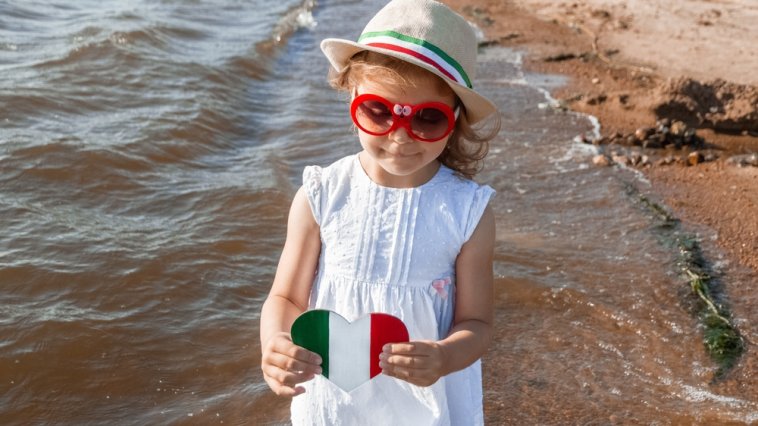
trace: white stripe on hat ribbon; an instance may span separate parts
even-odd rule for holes
[[[358,42],[364,44],[382,47],[412,56],[435,67],[446,76],[461,85],[471,88],[473,87],[466,73],[460,64],[438,47],[424,40],[411,37],[392,31],[382,31],[378,32],[368,32],[361,35]]]

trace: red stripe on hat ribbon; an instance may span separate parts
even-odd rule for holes
[[[414,57],[420,60],[433,66],[437,69],[447,77],[453,81],[457,82],[454,76],[430,58],[424,55],[412,50],[401,47],[396,45],[385,43],[368,43],[367,45],[395,51],[409,55]]]

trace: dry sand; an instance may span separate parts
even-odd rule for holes
[[[694,0],[663,2],[648,0],[604,1],[600,0],[562,1],[517,0],[512,3],[546,20],[556,20],[566,25],[586,28],[597,36],[599,49],[619,49],[618,56],[615,61],[624,64],[650,68],[664,77],[689,76],[702,81],[719,78],[737,83],[758,85],[758,25],[758,2],[747,0]]]

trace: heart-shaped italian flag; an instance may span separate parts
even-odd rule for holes
[[[349,392],[380,373],[379,358],[383,346],[388,343],[408,342],[409,338],[408,331],[401,320],[391,315],[382,313],[373,313],[351,323],[338,314],[328,310],[311,310],[300,315],[292,325],[291,334],[294,343],[320,355],[322,359],[322,374],[342,389]]]

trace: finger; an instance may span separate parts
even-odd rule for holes
[[[269,363],[289,372],[295,372],[321,374],[322,370],[321,366],[304,362],[280,353],[271,353],[268,358]]]
[[[301,386],[290,387],[282,385],[270,378],[264,376],[264,378],[269,385],[272,390],[276,395],[284,397],[293,397],[301,394],[305,392],[305,388]]]
[[[317,354],[294,344],[286,335],[271,342],[270,353],[279,353],[302,362],[314,365],[321,365],[322,361],[321,357]]]
[[[424,370],[417,370],[395,367],[388,367],[381,372],[386,375],[399,379],[418,386],[429,386],[437,382],[440,376],[435,376]]]
[[[406,343],[387,344],[383,346],[383,352],[390,354],[411,354],[415,353],[417,346],[414,342],[410,342]]]
[[[392,366],[387,366],[383,369],[383,373],[390,376],[407,381],[411,380],[415,377],[417,373],[410,369],[400,367]]]
[[[395,367],[416,368],[420,368],[423,364],[422,360],[415,356],[397,355],[390,355],[383,353],[379,355],[380,361],[383,361],[392,366]]]
[[[315,365],[321,365],[322,361],[321,357],[317,354],[299,346],[289,341],[282,340],[277,342],[276,342],[273,348],[274,351],[288,356],[302,362]]]
[[[403,378],[412,370],[416,370],[417,368],[413,366],[417,362],[411,357],[386,357],[384,358],[380,357],[379,365],[383,372],[387,372],[391,375]]]
[[[289,372],[273,365],[265,365],[262,370],[265,376],[284,386],[292,387],[297,384],[305,382],[312,379],[315,375],[313,373],[297,372]]]

